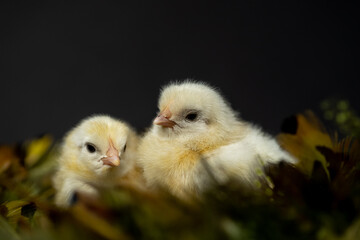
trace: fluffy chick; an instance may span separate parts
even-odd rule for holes
[[[118,179],[134,169],[135,165],[137,142],[137,136],[130,126],[120,121],[108,116],[97,115],[87,118],[82,121],[66,135],[62,145],[61,152],[58,159],[58,170],[53,179],[53,183],[56,190],[55,202],[57,205],[65,207],[69,205],[75,192],[80,192],[92,195],[97,195],[96,187],[101,187],[114,186]]]
[[[142,139],[139,148],[139,163],[143,168],[145,178],[149,186],[157,188],[165,188],[178,197],[186,199],[190,196],[198,195],[208,188],[213,182],[224,183],[231,179],[237,179],[249,186],[253,186],[259,176],[259,171],[262,171],[264,164],[275,163],[284,160],[294,163],[295,159],[286,152],[281,149],[275,139],[263,132],[258,128],[238,118],[237,114],[224,99],[218,91],[204,83],[186,81],[181,83],[174,83],[167,86],[162,90],[158,103],[159,113],[153,122],[152,126]]]

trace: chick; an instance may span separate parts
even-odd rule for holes
[[[54,188],[56,189],[55,204],[65,207],[69,206],[72,198],[77,191],[91,195],[97,195],[97,187],[105,187],[114,186],[118,179],[130,172],[135,168],[135,163],[137,143],[137,135],[128,125],[120,121],[107,116],[97,115],[85,119],[81,122],[65,136],[58,160],[58,170],[53,179]]]
[[[293,163],[297,160],[281,149],[275,139],[263,132],[259,128],[239,119],[237,114],[224,99],[218,91],[204,83],[186,81],[181,83],[174,83],[167,86],[162,90],[158,103],[159,113],[153,122],[152,126],[142,139],[139,146],[139,164],[143,167],[145,179],[150,187],[167,189],[174,195],[185,199],[191,196],[197,196],[210,187],[212,182],[224,183],[231,179],[237,179],[249,186],[253,186],[259,176],[258,172],[262,171],[264,164],[275,163],[283,160]]]

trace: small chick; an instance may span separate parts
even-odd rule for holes
[[[186,81],[182,83],[170,84],[163,89],[160,96],[158,105],[160,112],[154,120],[153,125],[141,140],[139,147],[139,163],[143,168],[145,178],[149,186],[156,188],[165,188],[178,197],[186,199],[190,196],[197,196],[210,187],[214,181],[222,184],[231,179],[237,179],[249,186],[253,186],[259,176],[258,172],[263,170],[264,164],[278,162],[282,160],[294,163],[295,159],[280,148],[275,139],[266,134],[256,127],[238,118],[237,114],[217,91],[204,83]]]
[[[53,179],[53,183],[56,190],[55,203],[60,206],[66,207],[70,205],[71,199],[76,192],[80,192],[95,196],[97,193],[96,187],[105,187],[114,186],[118,178],[123,176],[136,167],[135,163],[137,143],[137,135],[128,125],[120,121],[107,116],[98,115],[87,118],[82,121],[66,135],[62,147],[58,160],[58,171]]]

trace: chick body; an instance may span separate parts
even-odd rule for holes
[[[217,91],[206,84],[186,81],[187,82],[171,84],[163,89],[159,101],[159,114],[155,119],[153,125],[142,139],[139,148],[139,163],[143,168],[145,177],[149,186],[156,188],[165,188],[178,197],[183,198],[200,194],[211,186],[213,182],[225,183],[231,179],[237,179],[249,186],[254,185],[264,164],[273,163],[283,160],[291,162],[296,162],[292,156],[280,148],[275,139],[258,128],[238,118],[237,114]]]
[[[65,136],[58,159],[58,170],[53,179],[53,184],[56,191],[55,200],[56,204],[60,206],[69,206],[72,197],[75,192],[80,192],[92,195],[97,195],[97,187],[107,187],[116,185],[120,178],[132,171],[135,167],[136,152],[138,137],[131,127],[125,123],[108,116],[97,115],[85,119],[81,122]]]

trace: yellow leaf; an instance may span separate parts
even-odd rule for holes
[[[52,137],[49,135],[44,135],[44,136],[38,139],[33,140],[27,145],[26,152],[25,162],[26,166],[32,166],[36,163],[37,163],[40,158],[44,155],[51,145],[53,141]]]
[[[322,124],[319,120],[311,111],[308,111],[303,114],[296,115],[297,125],[296,134],[284,133],[279,134],[277,138],[280,144],[283,148],[289,152],[299,160],[298,167],[305,173],[309,175],[312,173],[313,165],[316,160],[321,162],[328,174],[327,168],[327,164],[325,158],[316,148],[318,146],[323,146],[333,150],[334,146],[332,139],[326,131]]]
[[[6,208],[7,206],[8,212],[7,217],[10,218],[16,216],[20,216],[21,214],[21,208],[29,203],[28,201],[18,200],[14,200],[16,201],[11,201],[5,204]]]

